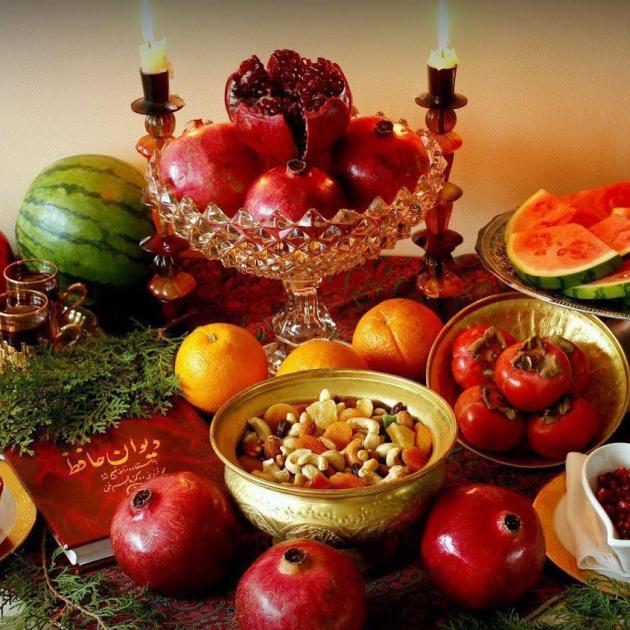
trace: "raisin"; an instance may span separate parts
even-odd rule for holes
[[[358,474],[362,467],[362,464],[358,463],[354,463],[351,467],[352,474],[358,476]]]
[[[276,427],[275,431],[275,435],[280,438],[285,438],[288,434],[291,427],[291,423],[285,419],[279,421]]]
[[[402,402],[397,402],[392,408],[391,410],[391,414],[394,415],[402,411],[406,411],[407,409],[406,404],[405,406]]]

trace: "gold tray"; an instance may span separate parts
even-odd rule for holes
[[[513,212],[511,211],[495,217],[479,231],[476,247],[476,251],[483,265],[501,281],[512,288],[525,294],[553,304],[603,317],[618,319],[630,319],[630,307],[614,300],[575,300],[564,296],[561,292],[539,289],[524,282],[517,275],[506,253],[505,238],[505,227]]]
[[[587,452],[606,442],[623,421],[630,399],[629,368],[626,356],[619,342],[608,327],[598,318],[578,311],[565,309],[515,292],[496,295],[479,300],[464,309],[447,322],[435,341],[428,358],[426,378],[428,386],[442,396],[452,407],[461,391],[452,377],[450,366],[452,344],[459,333],[468,327],[479,324],[497,326],[511,333],[520,341],[535,333],[544,335],[559,334],[576,343],[588,354],[591,368],[591,379],[584,396],[601,412],[602,425]],[[473,447],[460,434],[458,440],[462,445],[486,459],[506,465],[522,468],[548,468],[564,464],[564,459],[546,458],[525,450],[517,450],[505,453],[489,453]]]
[[[24,487],[7,462],[0,460],[0,476],[4,483],[3,493],[7,492],[9,499],[9,509],[15,511],[15,516],[11,519],[12,523],[6,536],[3,540],[4,533],[0,533],[0,561],[4,560],[10,554],[19,548],[29,535],[35,523],[37,512],[35,506]]]

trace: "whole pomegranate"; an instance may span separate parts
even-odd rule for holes
[[[258,156],[240,141],[234,125],[230,123],[204,124],[200,119],[192,122],[184,133],[167,144],[161,156],[159,166],[159,174],[162,181],[174,190],[178,200],[185,196],[189,197],[202,212],[210,204],[216,204],[227,216],[233,216],[243,203],[248,187],[260,173],[262,169]]]
[[[513,603],[539,581],[545,560],[545,546],[542,529],[537,515],[530,503],[515,492],[495,486],[468,484],[447,491],[437,502],[429,516],[421,543],[422,559],[431,579],[446,597],[465,608],[478,611],[492,609]]]
[[[236,614],[241,630],[321,630],[361,630],[366,618],[366,601],[364,580],[355,564],[345,553],[313,540],[290,540],[273,546],[250,566],[239,582],[236,593]]]
[[[347,192],[351,206],[358,211],[364,211],[378,195],[387,203],[391,203],[400,189],[404,186],[411,192],[415,191],[419,177],[428,172],[429,164],[425,148],[419,136],[403,124],[394,122],[381,116],[361,116],[353,119],[347,129],[346,133],[334,149],[333,170]]]
[[[275,51],[270,57],[266,68],[257,56],[244,60],[237,71],[228,78],[225,90],[225,103],[230,118],[236,125],[243,142],[262,155],[271,157],[279,163],[297,157],[314,157],[328,148],[343,134],[350,120],[352,108],[352,97],[346,78],[337,64],[320,57],[315,61],[300,56],[297,52],[285,49]]]
[[[111,539],[115,558],[122,569],[134,582],[166,596],[185,597],[205,592],[223,577],[238,542],[239,526],[230,504],[220,489],[211,481],[191,472],[182,472],[158,477],[145,483],[122,502],[114,515],[111,527]]]
[[[284,166],[278,166],[262,174],[251,186],[244,201],[244,208],[261,222],[269,221],[274,211],[282,213],[288,220],[299,221],[307,210],[314,208],[327,219],[331,219],[341,207],[345,207],[345,198],[342,190],[336,182],[320,169],[306,164],[303,160],[293,159]]]

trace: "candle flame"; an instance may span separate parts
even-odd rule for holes
[[[438,43],[438,49],[444,50],[449,47],[449,31],[447,9],[446,4],[446,0],[439,0],[438,12],[439,16]]]
[[[141,0],[141,28],[142,36],[145,42],[150,43],[154,41],[153,18],[151,4],[150,0]]]

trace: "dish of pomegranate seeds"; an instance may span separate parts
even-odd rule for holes
[[[237,450],[239,463],[246,470],[259,478],[285,485],[315,489],[344,489],[364,487],[397,480],[420,470],[427,464],[432,451],[433,439],[429,428],[417,418],[411,415],[404,404],[398,403],[391,408],[377,401],[351,398],[335,400],[327,389],[323,389],[317,401],[300,404],[275,403],[258,416],[250,418]]]
[[[596,497],[611,520],[615,529],[617,536],[624,540],[630,540],[630,468],[620,467],[615,470],[601,474],[597,477],[597,484]]]

